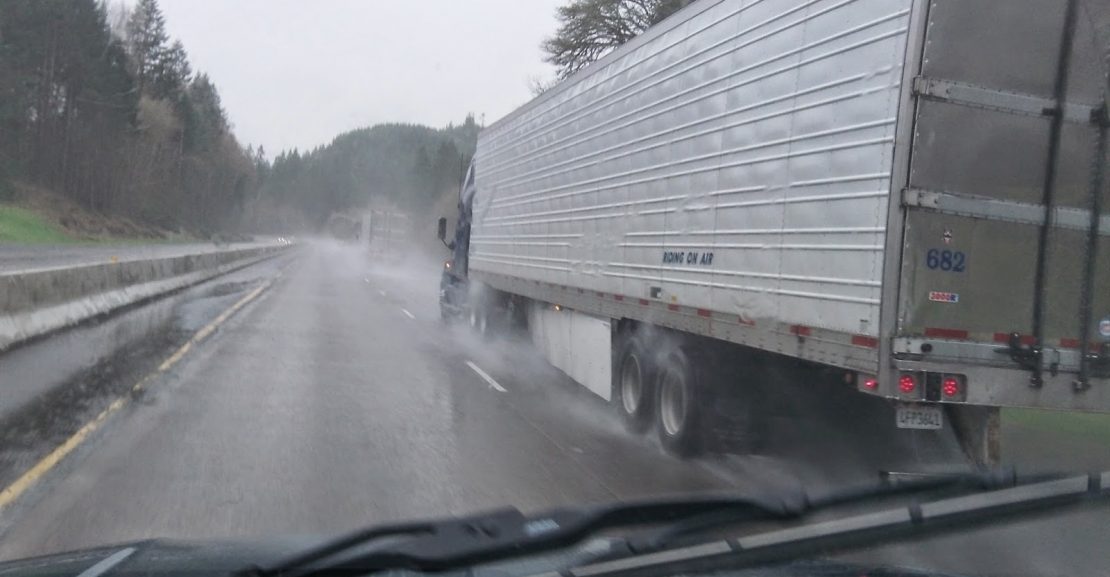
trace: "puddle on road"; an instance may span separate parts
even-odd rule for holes
[[[153,371],[164,359],[259,282],[260,272],[273,270],[269,265],[258,269],[241,271],[94,322],[84,324],[0,356],[3,402],[0,406],[0,488],[8,485],[106,408],[114,400],[129,393],[134,384]]]
[[[257,282],[245,281],[222,283],[215,286],[204,294],[180,303],[175,310],[174,327],[179,330],[185,331],[191,334],[202,328],[222,312],[231,306],[247,292],[257,286]]]
[[[91,367],[80,371],[68,381],[56,386],[11,414],[0,425],[0,486],[6,486],[100,413],[115,399],[126,394],[137,381],[157,367],[165,353],[184,343],[189,337],[189,332],[166,326],[160,330],[148,335],[142,340],[100,360]]]
[[[256,283],[252,281],[241,281],[237,282],[224,282],[212,287],[206,294],[204,298],[211,298],[237,294],[246,290],[249,288],[253,288]]]

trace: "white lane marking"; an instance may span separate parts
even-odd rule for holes
[[[370,280],[367,276],[364,280],[366,284],[370,284]]]
[[[98,577],[109,571],[117,565],[125,560],[136,551],[136,548],[131,547],[121,550],[93,565],[78,575],[78,577]]]
[[[489,375],[474,363],[467,360],[466,364],[490,385],[490,387],[502,393],[508,392],[498,383]]]
[[[415,320],[415,316],[410,312],[406,309],[402,308],[401,311],[408,317],[413,320]]]
[[[380,290],[378,291],[380,295],[380,296],[385,297],[387,294],[385,290]]]

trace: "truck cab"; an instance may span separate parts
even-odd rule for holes
[[[441,275],[439,298],[441,317],[445,320],[454,320],[465,312],[468,293],[468,257],[470,242],[470,221],[474,187],[474,167],[471,163],[460,190],[458,206],[458,214],[453,241],[447,243],[447,218],[441,217],[438,223],[438,237],[451,252],[451,257],[445,261]]]

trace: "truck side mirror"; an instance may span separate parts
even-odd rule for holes
[[[439,240],[444,241],[446,237],[447,221],[445,217],[440,217],[438,220],[438,225],[437,236]]]

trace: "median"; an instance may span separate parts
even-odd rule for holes
[[[108,313],[170,293],[277,255],[289,247],[286,243],[219,250],[193,254],[98,263],[27,271],[0,272],[0,352],[25,342]]]

